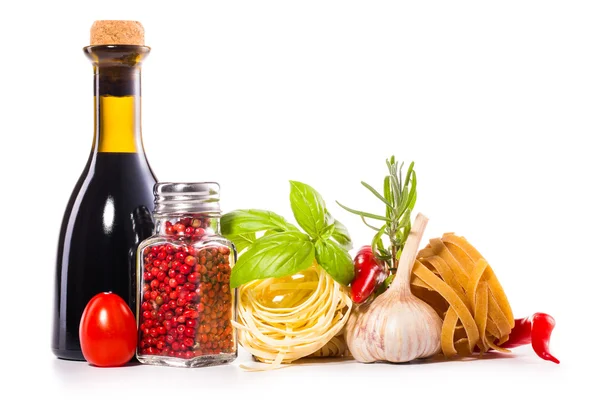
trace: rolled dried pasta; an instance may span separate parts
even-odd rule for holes
[[[275,367],[283,363],[290,363],[306,356],[328,356],[343,355],[346,351],[345,343],[337,337],[349,318],[352,302],[345,288],[335,281],[322,268],[315,264],[310,268],[295,275],[281,278],[270,278],[251,282],[239,288],[238,320],[233,323],[238,329],[239,343],[258,360],[270,364]]]
[[[446,233],[440,238],[432,239],[426,247],[419,252],[413,269],[412,286],[413,293],[434,308],[443,319],[441,344],[443,354],[449,357],[459,354],[465,356],[471,355],[476,347],[482,352],[492,349],[500,351],[508,351],[500,346],[507,338],[514,325],[514,318],[506,294],[488,263],[474,247],[464,238],[451,233]]]

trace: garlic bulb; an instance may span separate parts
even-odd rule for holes
[[[395,278],[388,290],[370,303],[359,306],[352,313],[346,326],[345,337],[349,349],[354,358],[361,362],[387,361],[392,362],[406,362],[419,358],[429,357],[439,352],[441,348],[441,337],[442,321],[433,308],[413,295],[410,290],[410,279],[413,265],[415,261],[418,247],[428,220],[424,215],[418,213],[401,256]]]

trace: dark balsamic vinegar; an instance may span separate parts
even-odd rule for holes
[[[132,311],[136,311],[136,254],[138,244],[153,233],[152,213],[154,200],[153,190],[156,180],[145,155],[141,137],[141,62],[149,51],[149,47],[133,45],[97,45],[85,47],[85,52],[94,65],[94,87],[95,123],[93,147],[89,160],[68,202],[60,232],[57,255],[52,350],[57,357],[72,360],[84,360],[79,341],[79,325],[83,311],[91,298],[100,292],[113,292],[122,297],[128,304]]]
[[[154,199],[151,189],[156,181],[143,153],[97,153],[91,158],[73,192],[61,227],[57,260],[56,293],[61,309],[55,308],[55,323],[52,347],[56,356],[60,358],[84,360],[79,344],[78,332],[80,319],[87,302],[99,292],[111,291],[119,295],[135,310],[136,279],[135,274],[135,256],[138,244],[153,233],[153,225],[151,214]]]

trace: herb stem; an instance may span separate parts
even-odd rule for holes
[[[382,261],[386,269],[393,273],[398,269],[399,259],[410,230],[411,220],[411,212],[415,204],[417,195],[416,190],[417,185],[416,174],[414,170],[414,162],[410,163],[404,177],[402,171],[404,163],[398,163],[393,155],[386,162],[388,171],[383,182],[383,195],[372,186],[365,182],[360,183],[386,205],[385,217],[380,215],[352,209],[338,202],[338,204],[347,211],[360,216],[364,223],[372,229],[378,231],[372,242],[373,251],[377,259]],[[383,227],[379,229],[367,222],[367,218],[385,222]],[[388,246],[384,246],[382,239],[384,232],[388,238]]]

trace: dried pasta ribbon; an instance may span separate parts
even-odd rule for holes
[[[489,297],[488,305],[489,309],[489,314],[498,327],[501,334],[508,334],[514,325],[514,324],[511,325],[509,320],[507,316],[503,313],[501,309],[493,295]]]
[[[456,312],[466,330],[470,348],[473,349],[479,339],[479,334],[476,323],[468,308],[457,293],[449,286],[421,263],[418,260],[413,267],[413,273],[434,289],[436,291],[449,303],[451,308]],[[448,313],[445,317],[448,318]]]
[[[473,352],[472,350],[469,346],[468,340],[464,338],[457,340],[455,344],[459,355],[465,357],[471,356]]]
[[[514,317],[507,297],[502,287],[494,273],[492,269],[488,268],[485,273],[488,284],[490,286],[492,295],[495,299],[500,308],[502,313],[506,316],[510,329],[515,326]]]
[[[444,244],[442,240],[438,239],[431,239],[430,243],[434,252],[439,256],[446,262],[461,284],[466,290],[466,284],[468,281],[468,275],[462,265],[458,263]]]
[[[507,341],[508,341],[509,337],[509,335],[508,335],[501,337],[498,341],[498,345],[502,345],[503,344]],[[505,350],[508,352],[510,351],[507,349],[502,349]]]
[[[492,336],[493,336],[497,338],[503,337],[497,325],[493,319],[488,315],[486,328]]]
[[[430,266],[437,271],[442,278],[457,294],[462,299],[460,300],[466,301],[466,297],[464,296],[463,283],[464,281],[465,288],[468,280],[466,276],[459,279],[454,273],[444,259],[438,256],[433,256],[428,258],[423,262],[426,266]]]
[[[507,316],[511,326],[514,326],[514,317],[507,297],[503,289],[491,268],[487,271],[489,283],[492,287],[492,291],[495,297],[498,297],[498,300],[504,314]],[[451,243],[463,249],[468,256],[474,261],[483,258],[479,252],[463,237],[460,237],[453,234],[444,234],[442,240],[445,242]]]
[[[419,278],[415,276],[416,277],[413,277],[411,284],[414,286],[420,287],[428,290],[432,290],[432,289],[429,285],[424,282]]]
[[[342,333],[335,336],[324,346],[308,357],[344,357],[349,355],[348,348]]]
[[[451,233],[446,233],[440,238],[430,240],[429,244],[419,252],[417,259],[413,268],[412,287],[414,294],[432,306],[443,319],[441,350],[447,357],[472,354],[476,345],[482,352],[491,349],[499,351],[509,351],[499,346],[506,341],[511,330],[514,326],[514,317],[506,295],[491,267],[478,251],[464,238]]]
[[[473,271],[471,276],[467,287],[467,291],[468,297],[473,308],[475,309],[477,291],[481,278],[488,267],[489,266],[485,260],[486,259],[479,259]],[[486,300],[487,298],[487,292],[486,294]]]
[[[490,347],[490,345],[485,334],[487,326],[488,298],[488,289],[487,284],[483,282],[477,288],[476,295],[473,296],[475,303],[475,318],[479,332],[482,333],[481,338],[481,342],[479,347],[481,351],[486,352]]]
[[[443,321],[442,327],[441,342],[442,351],[448,358],[457,354],[454,342],[454,337],[455,331],[458,321],[458,315],[454,309],[450,308],[448,311],[446,316]]]

